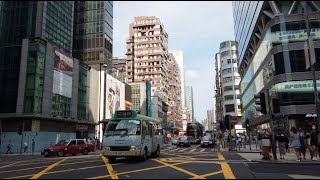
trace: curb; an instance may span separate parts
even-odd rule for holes
[[[320,165],[320,161],[319,161],[311,162],[313,161],[307,162],[303,161],[299,162],[293,161],[285,161],[271,160],[267,161],[269,160],[251,160],[251,162],[256,162],[270,164],[297,164],[302,165],[300,164],[309,165]]]

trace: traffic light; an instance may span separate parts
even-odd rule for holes
[[[267,114],[266,104],[265,97],[265,93],[261,92],[262,93],[256,94],[253,96],[257,99],[255,101],[256,107],[255,105],[256,110],[261,112],[263,114]]]
[[[233,129],[233,125],[231,124],[230,123],[231,116],[230,115],[226,115],[224,118],[224,123],[226,130],[230,130],[230,125],[231,127],[231,129]]]
[[[275,98],[272,99],[273,113],[280,113],[280,108],[279,99]]]
[[[250,128],[249,119],[246,119],[246,129],[249,129]]]
[[[21,135],[22,135],[22,133],[23,125],[21,123],[19,126],[18,134]]]

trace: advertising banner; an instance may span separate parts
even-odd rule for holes
[[[53,92],[54,94],[58,94],[65,97],[72,98],[72,87],[73,67],[73,60],[72,56],[58,49],[55,49],[54,68],[53,87]]]
[[[125,108],[125,84],[108,74],[107,76],[106,85],[106,119],[107,119],[111,118],[115,111],[118,110],[124,110]]]
[[[280,92],[291,92],[300,93],[313,92],[314,88],[313,89],[313,84],[312,80],[307,80],[303,81],[291,81],[279,83],[272,87],[271,90],[271,91]],[[320,91],[320,80],[317,80],[317,90]]]
[[[285,42],[287,41],[291,42],[304,41],[307,39],[307,33],[306,29],[301,29],[299,30],[279,31],[273,32],[272,35],[272,42],[277,43]],[[320,28],[311,28],[310,31],[310,36],[314,39],[320,39]]]

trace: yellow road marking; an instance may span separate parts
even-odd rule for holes
[[[77,169],[71,169],[56,171],[54,171],[46,173],[47,174],[52,174],[71,171],[81,170],[93,168],[99,167],[99,166],[90,166],[90,167],[81,168]],[[3,178],[5,179],[9,179],[24,178],[29,177],[34,175],[36,174],[28,174],[30,175],[25,175],[13,177]],[[64,163],[66,164],[62,164],[58,165],[61,166],[71,164],[78,164],[76,163]],[[125,164],[123,163],[115,163],[117,164],[112,164],[114,165]],[[100,165],[100,168],[101,167],[105,167],[105,165]],[[23,169],[25,170],[29,169],[27,168],[28,169]],[[43,166],[46,167],[48,166]],[[79,161],[78,163],[80,163]]]
[[[20,161],[22,162],[17,162],[10,164],[10,167],[14,167],[23,166],[37,164],[52,163],[50,162],[44,162],[42,161],[30,163],[22,164],[19,163],[23,162],[27,162],[25,161]],[[4,167],[5,166],[1,167],[0,168],[0,169]],[[9,167],[7,164],[6,167]],[[56,161],[56,160],[57,159],[53,160]]]
[[[204,152],[205,150],[206,149],[201,149],[200,152]]]
[[[229,165],[225,162],[219,162],[219,163],[221,166],[225,179],[236,179],[236,178],[233,173]],[[220,160],[226,161],[225,160],[224,156],[220,153],[217,153],[219,161]]]
[[[9,165],[1,166],[0,169],[1,169],[13,166],[18,163],[21,163],[19,162],[14,162],[16,163],[7,164]]]
[[[103,167],[106,165],[96,165],[98,166],[93,166],[80,168],[76,169],[68,169],[64,170],[54,171],[46,173],[47,174],[52,174],[64,172],[72,171],[79,170],[91,169],[94,168]]]
[[[206,179],[198,175],[186,170],[175,166],[164,162],[160,161],[156,159],[152,159],[155,161],[165,165],[165,166],[170,167],[177,170],[189,175],[190,175],[198,179]]]
[[[226,178],[224,179],[236,179],[236,178],[233,173],[229,165],[225,162],[221,162],[221,166],[223,173],[224,177]]]
[[[185,149],[183,149],[178,152],[182,152],[188,150],[187,148]]]
[[[171,155],[179,157],[182,157],[188,159],[193,159],[193,157],[191,156],[185,156],[174,154],[162,153],[164,154]],[[168,158],[167,157],[167,159],[168,159]],[[170,158],[169,157],[169,159],[170,159]]]
[[[217,153],[219,161],[220,160],[225,160],[224,156],[220,153]]]
[[[107,157],[104,157],[101,153],[101,156],[109,173],[110,174],[112,179],[119,179],[119,177],[115,174],[114,173],[112,166],[108,161],[106,158]]]
[[[3,173],[11,172],[22,171],[27,170],[38,169],[48,167],[46,166],[41,166],[37,167],[27,168],[21,169],[9,170],[5,171],[1,171],[0,174]],[[59,164],[59,166],[61,166],[73,164],[78,164],[91,162],[102,161],[100,160],[92,160],[94,161],[89,161],[77,162],[69,163]],[[32,176],[31,174],[30,176]]]
[[[197,149],[195,148],[190,151],[188,152],[193,152]]]
[[[144,171],[156,169],[168,167],[164,165],[161,166],[159,166],[147,168],[136,170],[129,171],[125,172],[117,173],[117,175],[131,174],[129,173],[131,173]],[[88,178],[85,179],[98,179],[110,177],[110,175],[106,175],[102,176],[100,176]],[[184,162],[180,163],[177,163],[171,165],[187,164]]]
[[[45,169],[42,171],[32,176],[30,179],[37,179],[43,175],[44,174],[48,172],[48,171],[56,166],[66,160],[65,158],[49,166]]]
[[[176,151],[181,149],[175,148],[173,149],[168,150],[171,152]]]
[[[219,171],[210,173],[202,175],[200,176],[204,178],[205,178],[209,176],[211,176],[222,173],[224,171],[221,170]],[[196,178],[192,178],[190,179],[194,179]]]

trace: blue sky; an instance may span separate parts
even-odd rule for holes
[[[113,44],[113,57],[125,56],[125,43],[129,33],[129,24],[133,22],[135,16],[157,16],[161,21],[165,29],[169,36],[168,45],[170,50],[181,50],[184,52],[185,76],[186,85],[193,87],[194,99],[194,110],[197,120],[202,121],[206,116],[206,112],[214,106],[213,102],[215,77],[214,66],[214,56],[219,50],[219,45],[222,41],[229,40],[234,40],[234,32],[232,8],[232,1],[223,2],[219,1],[145,1],[114,1]]]

